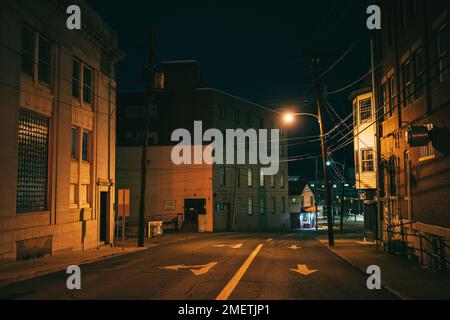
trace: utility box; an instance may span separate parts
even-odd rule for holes
[[[163,235],[163,222],[161,221],[149,221],[148,226],[148,237],[149,239],[161,236]]]

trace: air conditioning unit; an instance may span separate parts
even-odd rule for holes
[[[427,146],[432,139],[432,133],[433,127],[432,123],[427,125],[419,126],[409,126],[407,131],[406,134],[406,140],[410,147],[418,147]]]

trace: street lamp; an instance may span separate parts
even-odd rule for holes
[[[294,117],[299,116],[310,116],[316,118],[319,122],[319,117],[317,115],[310,113],[286,113],[283,118],[285,123],[291,123],[294,119]]]

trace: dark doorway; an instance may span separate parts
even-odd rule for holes
[[[291,216],[291,229],[300,229],[301,227],[300,218],[300,214],[298,213],[291,213],[290,218]]]
[[[107,222],[108,202],[108,192],[101,192],[100,195],[100,222],[99,220],[100,228],[99,241],[102,242],[106,242],[107,234]]]
[[[206,199],[185,199],[184,208],[185,218],[184,220],[183,231],[192,232],[199,232],[198,223],[198,216],[206,214]]]

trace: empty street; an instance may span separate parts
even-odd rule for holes
[[[65,283],[70,275],[63,271],[54,273],[10,285],[0,288],[0,299],[132,299],[209,300],[299,300],[322,299],[396,299],[395,296],[384,290],[369,290],[366,285],[367,276],[344,261],[317,240],[317,234],[309,233],[232,233],[226,234],[202,235],[194,239],[170,244],[165,244],[136,253],[121,256],[81,266],[81,290],[68,290]]]

